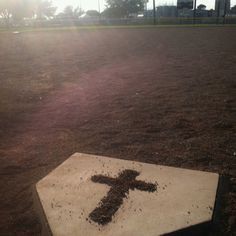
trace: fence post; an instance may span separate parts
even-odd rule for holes
[[[217,23],[219,24],[220,10],[220,0],[218,0],[217,9]]]
[[[227,0],[225,0],[224,9],[224,17],[223,24],[227,23],[226,22],[226,16],[227,4]]]

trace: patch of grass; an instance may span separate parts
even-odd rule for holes
[[[0,33],[7,33],[11,32],[18,31],[22,33],[27,32],[32,32],[53,31],[71,31],[90,30],[111,29],[132,29],[153,28],[182,28],[189,27],[187,28],[196,27],[235,27],[236,25],[236,24],[224,24],[226,25],[220,24],[158,24],[156,25],[116,25],[108,26],[102,25],[96,26],[98,25],[82,26],[62,27],[37,27],[33,28],[29,27],[25,28],[12,28],[8,29],[4,28],[0,29]]]

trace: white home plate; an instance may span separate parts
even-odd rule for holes
[[[36,196],[35,201],[41,211],[41,218],[44,223],[44,234],[51,234],[57,236],[100,236],[151,236],[162,235],[203,223],[210,222],[212,218],[219,176],[218,174],[161,166],[97,156],[76,153],[56,169],[43,179],[36,186]],[[116,201],[112,209],[109,204],[115,199]]]

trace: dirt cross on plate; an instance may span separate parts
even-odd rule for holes
[[[108,185],[111,187],[107,195],[101,201],[98,207],[91,212],[89,216],[91,220],[101,225],[105,225],[112,221],[112,217],[122,204],[124,198],[126,198],[128,193],[130,189],[132,190],[137,189],[142,191],[153,192],[157,190],[157,185],[150,183],[143,182],[145,181],[136,180],[136,178],[140,173],[134,170],[123,170],[117,178],[113,178],[101,175],[92,176],[91,180],[94,182]]]

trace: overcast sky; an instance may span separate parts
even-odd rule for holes
[[[64,8],[64,7],[69,5],[76,6],[81,5],[82,9],[86,11],[87,10],[98,10],[98,2],[100,1],[101,10],[103,10],[105,7],[106,0],[53,0],[54,4],[54,5],[58,7],[58,11],[62,11]],[[207,7],[207,9],[214,9],[215,1],[216,0],[197,0],[197,5],[201,4],[205,4]],[[156,0],[156,5],[171,4],[175,5],[177,4],[177,0]],[[149,0],[148,6],[151,10],[153,0]],[[236,5],[236,0],[231,0],[231,6]]]

